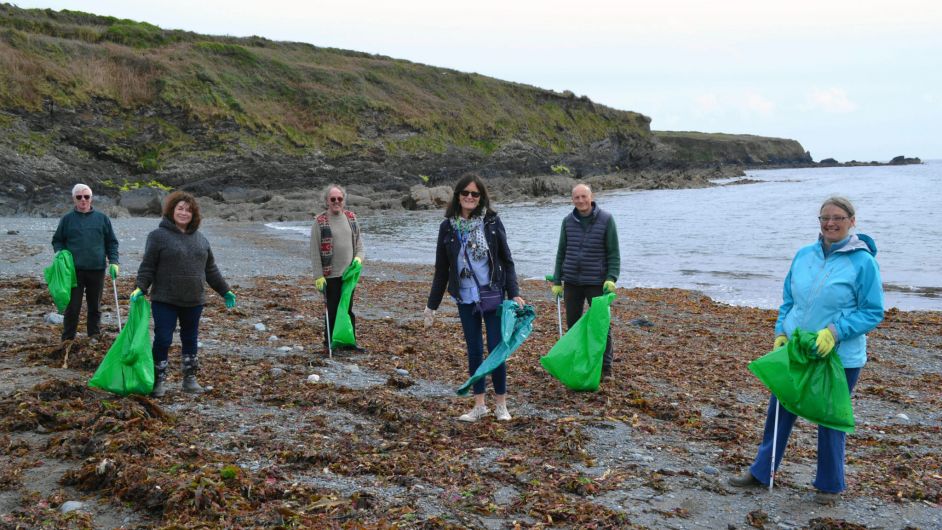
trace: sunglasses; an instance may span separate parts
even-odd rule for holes
[[[76,195],[73,197],[77,200],[90,200],[92,196],[90,195]]]
[[[337,203],[343,202],[344,199],[341,197],[330,197],[328,202]]]
[[[463,190],[459,192],[462,197],[466,197],[470,196],[473,198],[478,198],[482,195],[481,194],[480,192],[467,190]]]

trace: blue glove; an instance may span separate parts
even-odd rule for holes
[[[226,307],[231,309],[235,307],[236,303],[236,295],[230,290],[224,295],[225,303]]]

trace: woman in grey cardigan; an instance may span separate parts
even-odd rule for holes
[[[188,193],[177,191],[166,198],[159,227],[148,235],[143,258],[138,271],[135,290],[131,295],[132,299],[145,294],[151,289],[152,312],[155,328],[152,352],[155,366],[155,383],[152,396],[161,397],[166,393],[165,383],[168,365],[168,351],[179,319],[183,364],[183,392],[199,393],[204,391],[195,378],[198,369],[197,352],[199,322],[205,300],[204,282],[223,297],[227,308],[234,308],[236,298],[217,267],[208,241],[198,230],[201,220],[199,207],[194,197]]]

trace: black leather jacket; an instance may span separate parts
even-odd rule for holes
[[[458,258],[462,246],[448,218],[444,219],[439,228],[436,252],[435,273],[427,303],[427,307],[433,310],[437,310],[442,300],[447,286],[447,292],[457,299],[459,295]],[[507,243],[506,231],[497,213],[489,212],[485,216],[483,222],[484,233],[489,249],[490,286],[501,289],[505,294],[505,298],[514,298],[520,295],[513,259]]]

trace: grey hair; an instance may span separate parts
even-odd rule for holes
[[[582,182],[578,182],[572,187],[572,191],[574,191],[576,187],[583,186],[587,188],[590,194],[594,193],[591,187],[588,183]]]
[[[831,196],[824,201],[821,206],[819,212],[829,205],[835,206],[845,211],[851,218],[855,217],[855,209],[850,200],[842,196]]]
[[[71,193],[73,197],[78,193],[82,191],[87,190],[90,195],[94,195],[90,187],[82,183],[78,183],[73,186]]]
[[[342,194],[345,202],[347,195],[346,190],[341,186],[337,184],[331,183],[326,186],[322,192],[321,197],[323,204],[324,202],[325,207],[329,206],[329,194],[332,189],[338,189]]]

